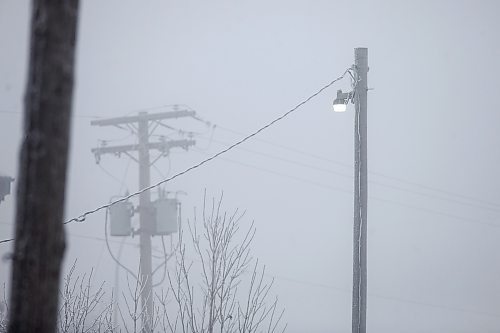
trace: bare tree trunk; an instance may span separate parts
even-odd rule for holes
[[[10,302],[9,332],[55,332],[57,327],[58,293],[62,260],[65,248],[65,238],[63,224],[63,214],[70,128],[69,130],[73,87],[74,60],[78,9],[78,0],[33,0],[32,5],[32,13],[29,70],[25,100],[24,139],[21,152],[18,180],[16,227]]]

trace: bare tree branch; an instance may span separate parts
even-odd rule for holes
[[[204,196],[201,225],[197,220],[196,208],[193,222],[188,221],[189,245],[186,241],[181,230],[178,235],[179,250],[176,256],[176,268],[174,274],[168,274],[170,288],[178,312],[177,317],[183,332],[249,332],[275,332],[281,325],[283,310],[276,314],[278,303],[277,297],[268,305],[267,300],[274,281],[265,280],[265,267],[260,268],[258,260],[252,258],[250,248],[256,232],[253,222],[244,233],[240,235],[241,221],[245,214],[237,209],[230,214],[224,211],[222,205],[223,195],[217,200],[213,199],[208,206]],[[190,273],[194,261],[199,263],[199,277],[202,281],[196,287],[191,281],[197,278]],[[187,260],[187,245],[192,247],[195,259]],[[246,282],[244,278],[250,269],[250,281]],[[169,329],[174,328],[169,317]],[[167,313],[165,302],[163,301],[164,313]]]

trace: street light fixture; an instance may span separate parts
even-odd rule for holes
[[[345,112],[347,108],[347,105],[350,99],[352,102],[352,93],[343,93],[342,90],[338,90],[337,93],[337,97],[334,101],[333,104],[333,108],[334,112]]]

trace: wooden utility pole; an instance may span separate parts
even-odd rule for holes
[[[63,220],[67,163],[70,132],[70,120],[73,90],[76,35],[78,12],[78,0],[34,0],[32,6],[29,64],[27,86],[25,96],[24,127],[24,138],[21,150],[18,176],[15,239],[11,285],[8,332],[55,332],[57,327],[57,318],[61,264],[65,248],[65,240]]]
[[[153,143],[148,140],[152,132],[150,132],[150,124],[152,123],[158,126],[162,120],[184,117],[194,117],[196,112],[187,110],[182,110],[152,114],[142,112],[135,116],[130,116],[92,121],[90,125],[105,126],[116,126],[125,125],[134,130],[138,138],[138,144],[94,148],[92,151],[96,156],[98,162],[101,155],[109,153],[114,154],[126,154],[139,164],[139,188],[143,189],[150,186],[150,150],[157,150],[166,156],[172,148],[179,147],[187,150],[191,146],[195,144],[195,140],[176,140],[162,141]],[[139,201],[140,227],[139,231],[140,237],[140,276],[142,320],[143,331],[150,332],[150,325],[152,321],[153,309],[152,274],[151,237],[154,231],[154,211],[150,197],[150,191],[145,191],[140,194]],[[130,154],[135,151],[137,153],[138,159]]]
[[[142,323],[145,332],[150,332],[149,325],[151,321],[153,311],[152,276],[151,237],[153,230],[153,220],[150,196],[150,191],[145,191],[140,194],[139,201],[140,223],[140,271],[141,299],[143,312],[142,315]],[[148,145],[149,137],[148,121],[146,117],[142,117],[145,118],[138,121],[138,135],[139,177],[139,189],[150,187],[150,158]],[[141,116],[146,116],[142,112]]]
[[[355,112],[355,153],[354,196],[354,228],[353,251],[353,287],[352,310],[352,333],[366,333],[366,327],[367,285],[367,92],[368,52],[367,48],[355,48],[355,78],[356,82],[354,94]]]

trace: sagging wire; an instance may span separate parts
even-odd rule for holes
[[[152,164],[152,166],[159,175],[161,178],[165,178],[170,174],[171,170],[171,160],[170,155],[166,155],[166,156],[168,163],[168,168],[166,174],[163,174],[161,170],[154,164]]]
[[[343,79],[347,74],[351,75],[352,68],[348,68],[339,76],[328,83],[281,115],[248,135],[237,141],[228,147],[199,162],[172,176],[159,181],[149,186],[115,200],[107,204],[102,205],[87,211],[76,217],[74,217],[64,222],[65,225],[74,222],[84,222],[88,216],[104,209],[107,209],[113,205],[127,200],[175,179],[184,175],[202,166],[237,147],[256,136],[262,132],[295,112],[304,105],[330,87],[337,82]],[[1,240],[0,243],[6,243],[15,239]],[[197,117],[196,120],[203,121],[202,119]]]
[[[163,267],[163,272],[162,279],[157,283],[152,285],[155,287],[161,285],[164,281],[167,275],[167,263],[176,253],[179,249],[181,245],[180,240],[177,244],[175,248],[173,246],[172,235],[170,235],[170,254],[168,257],[167,254],[163,235],[161,238],[164,254],[164,259],[162,263],[152,271],[151,277],[153,277],[157,270]],[[182,225],[182,214],[181,203],[179,202],[177,203],[178,211],[178,218],[177,222],[179,230],[178,231],[180,234],[182,231],[181,227]]]
[[[215,130],[217,126],[214,123],[211,127],[211,131],[210,136],[207,140],[208,140],[206,147],[202,148],[197,148],[200,150],[204,151],[208,151],[212,145],[214,138]],[[200,134],[200,137],[205,138],[204,136]]]
[[[104,229],[106,245],[109,253],[112,258],[117,264],[118,265],[125,270],[136,279],[138,279],[137,275],[130,269],[128,268],[120,262],[118,258],[117,259],[113,253],[112,252],[109,243],[107,229],[108,224],[109,206],[106,210],[105,215],[105,220]]]
[[[131,129],[129,133],[129,134],[120,138],[114,139],[98,139],[99,146],[105,146],[108,144],[106,143],[115,142],[119,142],[127,140],[129,138],[134,135],[133,131]]]
[[[128,173],[129,168],[132,160],[130,158],[127,163],[125,171],[123,177],[121,181],[121,185],[118,192],[121,193],[123,189],[126,189],[126,192],[128,192],[128,189],[126,185],[125,179]]]
[[[102,166],[102,164],[100,160],[100,158],[96,158],[96,163],[101,170],[102,171],[108,176],[120,184],[119,191],[120,194],[125,187],[127,193],[128,191],[129,193],[127,186],[126,188],[125,181],[126,177],[128,174],[129,166],[130,168],[131,159],[128,160],[124,173],[121,180],[115,176],[110,172]],[[134,140],[134,143],[137,144],[137,140]]]
[[[104,173],[109,177],[115,181],[119,183],[120,187],[122,187],[122,180],[121,180],[115,176],[101,165],[101,163],[97,163],[98,166],[101,170]]]
[[[167,263],[170,258],[175,254],[175,250],[173,252],[171,248],[171,252],[168,256],[167,253],[164,238],[164,236],[161,236],[161,239],[164,256],[164,259],[161,264],[156,267],[151,273],[151,277],[153,277],[156,272],[162,267],[164,268],[163,271],[161,280],[159,282],[152,285],[154,287],[161,285],[164,281],[166,277]],[[170,237],[170,241],[172,245],[172,237]]]
[[[154,184],[109,203],[85,212],[79,216],[68,220],[63,224],[67,224],[73,222],[81,222],[85,221],[86,217],[108,207],[127,200],[133,197],[171,181],[204,165],[247,141],[288,116],[296,111],[305,104],[331,86],[342,79],[350,72],[351,68],[348,68],[338,77],[322,87],[314,93],[280,116],[276,118],[252,133],[239,140],[230,146],[222,150],[208,158],[168,178],[162,180]]]

